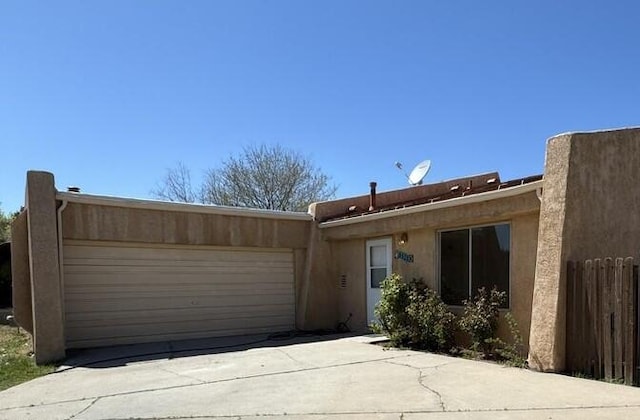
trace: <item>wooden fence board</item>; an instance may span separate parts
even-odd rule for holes
[[[614,269],[614,296],[612,312],[613,312],[613,341],[614,363],[614,373],[616,379],[623,379],[623,361],[624,357],[623,346],[623,329],[622,314],[623,308],[622,301],[623,277],[623,258],[616,258],[614,264],[613,271]]]
[[[576,261],[575,264],[575,268],[574,277],[576,309],[578,314],[583,314],[586,307],[586,294],[583,286],[582,277],[582,265],[580,261]],[[575,316],[575,337],[574,348],[582,348],[585,344],[585,324],[583,316]],[[588,360],[588,356],[585,352],[577,351],[576,364],[576,369],[579,371],[583,371],[587,368]]]
[[[603,355],[604,345],[602,335],[602,322],[599,321],[602,319],[602,305],[603,299],[601,291],[602,281],[601,262],[599,257],[592,261],[588,260],[592,267],[591,270],[591,277],[593,280],[591,293],[595,295],[593,310],[590,315],[590,322],[592,323],[595,334],[594,334],[596,342],[596,351],[598,354],[597,364],[594,370],[594,376],[598,379],[602,378],[603,374],[604,354]]]
[[[625,258],[609,258],[568,262],[566,271],[567,287],[567,316],[566,320],[567,332],[566,361],[567,368],[573,372],[580,372],[599,378],[622,380],[626,384],[631,385],[639,382],[638,377],[640,354],[640,335],[637,330],[640,323],[640,314],[638,310],[640,299],[640,287],[638,283],[638,269],[632,257]]]
[[[613,379],[612,364],[611,321],[610,314],[610,293],[611,287],[609,274],[611,263],[611,258],[605,258],[600,266],[601,280],[601,293],[602,298],[601,313],[603,348],[604,379],[609,380]]]
[[[576,358],[578,354],[576,347],[577,343],[577,319],[579,312],[577,305],[577,286],[575,276],[575,262],[571,261],[567,261],[567,283],[568,311],[566,319],[567,330],[566,347],[566,365],[569,372],[573,372],[577,371],[578,367],[576,362]]]
[[[594,363],[597,357],[593,344],[595,335],[592,327],[591,316],[593,312],[594,298],[593,289],[593,279],[591,273],[592,264],[591,261],[585,261],[582,265],[580,284],[578,287],[584,288],[585,301],[585,305],[582,318],[583,320],[582,328],[584,329],[585,338],[584,345],[588,345],[589,351],[587,361],[586,372],[592,372],[594,368]]]
[[[633,262],[633,258],[629,257],[624,259],[623,270],[623,276],[624,280],[623,289],[623,306],[624,340],[624,383],[632,386],[635,367],[635,357],[634,345],[635,325],[634,302],[634,285]]]

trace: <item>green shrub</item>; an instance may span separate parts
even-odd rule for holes
[[[408,326],[408,316],[405,310],[409,303],[409,298],[408,287],[402,280],[401,276],[396,274],[392,274],[381,282],[381,298],[375,309],[375,313],[379,323],[375,323],[371,325],[372,329],[376,332],[385,334],[390,340],[392,345],[396,346],[403,345],[409,341]]]
[[[498,320],[500,306],[506,301],[506,293],[499,291],[494,287],[488,295],[485,288],[480,288],[475,296],[471,299],[463,301],[464,307],[463,314],[458,321],[459,328],[470,336],[471,344],[471,352],[482,352],[487,356],[491,355],[494,346],[493,339],[497,338],[496,335]]]
[[[381,299],[376,307],[375,312],[379,320],[379,325],[372,325],[373,330],[388,336],[393,346],[403,346],[434,351],[442,351],[448,349],[452,335],[454,315],[448,309],[436,292],[427,287],[422,281],[414,279],[411,283],[405,283],[400,275],[392,274],[381,283]]]
[[[511,313],[507,312],[505,315],[505,319],[508,325],[512,339],[512,343],[506,343],[499,338],[490,339],[490,343],[494,347],[494,351],[498,357],[508,365],[518,367],[526,367],[526,359],[522,353],[523,341],[518,326],[517,322]]]

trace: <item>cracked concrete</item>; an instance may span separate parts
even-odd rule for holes
[[[423,380],[424,372],[423,374],[423,369],[429,369],[436,368],[442,365],[438,365],[425,368],[420,368],[413,366],[409,364],[400,363],[388,360],[384,362],[395,365],[406,367],[411,369],[417,371],[418,375],[417,379],[419,384],[430,392],[437,396],[440,406],[442,411],[447,411],[443,401],[442,396],[439,392],[427,385]],[[401,416],[404,414],[402,412]]]
[[[86,411],[90,408],[103,397],[98,397],[94,399],[82,409],[69,417],[69,420],[73,419],[77,417]]]
[[[571,419],[635,417],[640,409],[640,389],[550,374],[544,374],[492,364],[412,351],[387,349],[368,343],[373,339],[366,337],[335,337],[329,340],[314,342],[280,341],[234,351],[226,348],[220,339],[224,352],[196,352],[186,358],[174,353],[175,345],[159,344],[157,352],[147,344],[144,352],[158,358],[135,358],[135,346],[126,349],[96,350],[95,356],[110,363],[91,364],[91,352],[86,352],[78,357],[84,365],[28,382],[0,393],[0,419],[72,419],[76,420],[137,418],[144,419],[297,419],[301,420],[336,419],[358,420],[371,419],[392,420],[449,419],[514,419],[565,418]],[[113,356],[126,354],[126,362]]]

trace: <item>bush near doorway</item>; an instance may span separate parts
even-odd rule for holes
[[[423,283],[421,279],[414,279],[410,282],[405,282],[400,275],[393,273],[381,283],[381,299],[375,310],[379,322],[371,326],[373,331],[386,335],[389,339],[392,346],[439,352],[445,352],[466,357],[501,361],[514,366],[524,367],[526,363],[521,353],[522,339],[515,320],[509,312],[504,315],[513,338],[508,344],[497,336],[499,308],[506,298],[506,294],[495,289],[487,293],[485,289],[480,289],[477,295],[465,301],[462,315],[458,318],[452,313],[436,292]],[[465,333],[470,337],[470,346],[457,346],[453,339],[458,331]]]
[[[381,323],[373,326],[374,330],[387,335],[394,346],[401,346],[433,351],[446,351],[450,346],[452,338],[454,316],[440,299],[436,292],[428,288],[421,280],[415,279],[409,283],[405,283],[400,275],[393,274],[384,280],[381,286],[381,299],[375,310],[376,315]]]

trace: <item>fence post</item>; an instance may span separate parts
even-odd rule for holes
[[[581,346],[583,353],[585,348],[588,359],[585,373],[591,373],[595,376],[599,368],[598,359],[598,353],[596,347],[596,332],[594,327],[598,325],[594,317],[597,293],[595,293],[594,280],[592,271],[593,265],[591,260],[585,260],[583,265],[581,282],[583,301],[583,309],[577,314],[582,320],[582,325],[584,337]]]
[[[610,276],[611,258],[605,258],[603,262],[600,266],[602,306],[601,316],[602,328],[603,350],[604,378],[607,380],[613,379],[612,366],[611,328],[610,303]]]
[[[576,289],[575,274],[576,270],[574,261],[567,261],[567,308],[566,323],[567,327],[566,350],[566,367],[569,372],[574,372],[578,369],[575,362],[576,354],[576,348],[579,349],[579,343],[576,343],[577,338],[576,329],[576,321],[577,317],[576,306]]]
[[[593,264],[593,277],[594,283],[593,288],[594,296],[597,296],[597,300],[594,303],[594,309],[592,321],[595,325],[597,346],[599,355],[598,358],[599,362],[598,369],[595,376],[598,380],[604,377],[604,373],[605,357],[603,333],[604,329],[603,324],[603,318],[604,300],[603,296],[604,282],[604,269],[601,259],[594,259]]]
[[[614,268],[614,295],[613,316],[614,320],[613,327],[613,331],[615,377],[617,379],[623,379],[623,361],[624,357],[623,344],[623,334],[624,330],[623,323],[623,306],[622,302],[623,284],[623,258],[616,258]]]
[[[623,272],[623,277],[624,281],[623,288],[623,317],[625,341],[624,346],[624,381],[626,385],[632,385],[634,382],[634,372],[635,368],[634,351],[635,318],[634,307],[634,287],[633,260],[632,256],[624,259]]]

